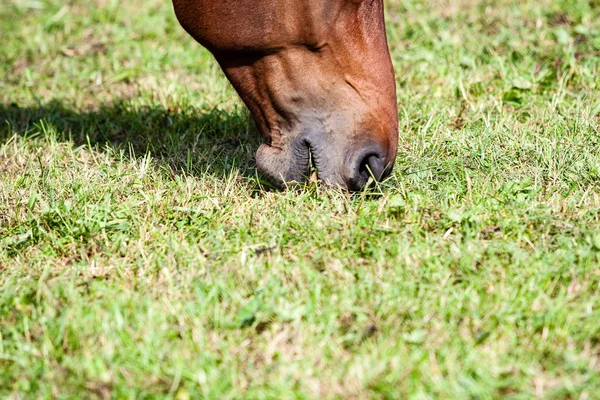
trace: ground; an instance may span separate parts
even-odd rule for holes
[[[246,111],[207,52],[189,38],[176,21],[169,1],[8,0],[0,9],[0,395],[17,398],[345,398],[509,398],[600,399],[600,3],[596,0],[393,0],[386,2],[389,40],[397,77],[401,145],[393,176],[373,190],[352,196],[314,184],[297,190],[275,191],[257,175],[252,157],[260,141]]]

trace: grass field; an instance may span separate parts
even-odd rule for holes
[[[482,399],[495,398],[600,399],[600,2],[596,0],[388,0],[388,32],[398,86],[400,148],[393,176],[371,192],[351,196],[313,184],[296,191],[272,191],[256,174],[253,157],[260,140],[245,110],[209,55],[178,26],[169,1],[6,0],[0,7],[0,398],[91,398],[262,399],[313,398]]]

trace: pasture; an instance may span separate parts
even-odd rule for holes
[[[386,3],[389,41],[397,77],[400,135],[399,155],[391,178],[369,191],[351,195],[313,183],[297,190],[275,191],[256,173],[253,158],[260,139],[243,106],[213,60],[178,24],[168,1],[7,0],[0,10],[0,398],[173,398],[177,399],[340,398],[508,398],[600,399],[600,9],[599,0],[391,0]]]

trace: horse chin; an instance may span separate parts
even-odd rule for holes
[[[258,171],[266,178],[278,187],[283,189],[287,184],[296,183],[301,183],[306,181],[309,171],[309,156],[308,149],[305,150],[299,149],[294,150],[292,146],[288,146],[284,148],[277,148],[263,143],[258,149],[256,155],[256,162]]]
[[[297,137],[283,148],[276,148],[264,143],[260,146],[256,154],[256,161],[259,172],[278,187],[283,188],[295,183],[303,183],[310,179],[310,175],[316,172],[318,179],[327,184],[344,188],[346,186],[336,166],[336,162],[341,163],[339,155],[333,154],[334,149],[326,147],[322,141],[308,139],[304,137]]]

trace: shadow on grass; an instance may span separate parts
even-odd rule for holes
[[[238,109],[231,112],[221,110],[171,109],[156,105],[139,107],[127,102],[120,102],[104,105],[94,111],[80,111],[55,100],[36,107],[21,107],[16,104],[0,104],[0,143],[6,142],[14,133],[26,137],[41,131],[55,135],[58,141],[72,141],[75,146],[90,145],[100,152],[109,148],[119,153],[122,149],[125,155],[139,159],[150,153],[152,158],[175,173],[185,173],[193,175],[211,174],[223,179],[235,172],[250,181],[268,185],[263,179],[257,180],[253,155],[261,140],[247,114]]]

